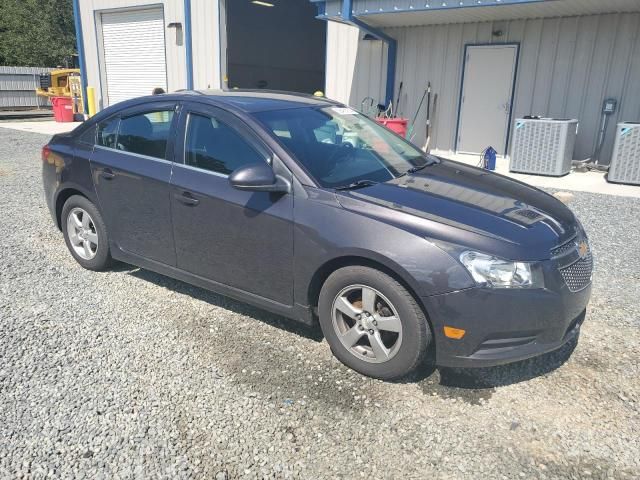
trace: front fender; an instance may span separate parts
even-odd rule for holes
[[[342,258],[358,257],[383,265],[404,280],[418,296],[430,296],[472,287],[474,283],[464,267],[451,256],[436,245],[419,235],[392,224],[342,208],[339,204],[328,197],[324,199],[317,197],[313,199],[297,197],[295,212],[295,231],[294,235],[296,284],[295,298],[297,303],[306,304],[308,289],[318,271]]]

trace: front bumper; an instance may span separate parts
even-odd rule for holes
[[[422,298],[434,330],[436,357],[436,365],[446,367],[484,367],[500,365],[538,356],[557,349],[577,336],[586,315],[586,309],[591,293],[591,284],[578,292],[570,292],[554,265],[545,265],[545,289],[497,289],[477,287],[450,293]],[[443,330],[445,325],[466,330],[464,338],[457,340],[446,337]]]

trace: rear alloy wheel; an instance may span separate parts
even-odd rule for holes
[[[99,239],[94,222],[89,213],[79,207],[74,207],[69,213],[67,220],[67,234],[73,249],[78,256],[85,260],[90,260],[94,258],[97,252]]]
[[[85,268],[98,271],[108,268],[112,262],[109,249],[107,230],[101,215],[95,205],[86,198],[78,195],[73,195],[65,203],[62,210],[61,223],[65,241],[70,252],[79,264]]]
[[[415,369],[423,360],[431,340],[431,333],[424,313],[411,294],[397,281],[383,272],[368,267],[354,266],[340,269],[330,275],[323,286],[319,301],[319,314],[322,330],[335,356],[347,366],[368,376],[389,380],[403,377]]]

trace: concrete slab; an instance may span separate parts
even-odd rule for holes
[[[604,172],[580,172],[574,171],[562,177],[550,177],[509,172],[509,158],[498,158],[496,162],[496,172],[540,188],[549,188],[561,190],[577,191],[602,194],[640,198],[640,186],[615,184],[607,182]],[[479,156],[475,155],[458,154],[442,151],[431,151],[436,155],[470,165],[477,166],[480,160]]]
[[[82,122],[59,123],[54,121],[46,120],[48,121],[12,121],[0,122],[0,128],[5,128],[49,135],[54,135],[60,133],[65,133],[71,131]]]

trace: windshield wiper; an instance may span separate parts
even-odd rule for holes
[[[345,185],[334,187],[335,190],[346,190],[360,188],[374,185],[378,183],[378,182],[373,181],[364,179],[365,180],[359,180]]]
[[[408,169],[407,171],[400,175],[400,176],[404,176],[404,175],[417,173],[419,171],[429,166],[440,163],[439,160],[430,158],[425,164],[419,166],[415,166]]]

